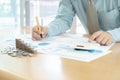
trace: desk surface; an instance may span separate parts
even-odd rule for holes
[[[120,47],[120,43],[116,43],[111,49],[112,51],[111,53],[100,58],[91,62],[87,63],[88,62],[83,62],[75,60],[63,58],[53,55],[40,54],[36,54],[35,57],[16,58],[11,57],[7,55],[0,54],[0,79],[3,80],[120,80]]]

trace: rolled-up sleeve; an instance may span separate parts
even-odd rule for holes
[[[72,5],[71,0],[61,0],[59,6],[58,12],[57,16],[56,16],[54,21],[53,21],[49,24],[47,25],[48,29],[48,35],[46,36],[52,36],[57,35],[63,33],[65,33],[67,29],[68,30],[70,28],[73,20],[73,18],[75,14],[75,12]]]
[[[109,32],[113,37],[115,42],[116,42],[120,41],[120,28],[117,28],[112,30],[106,31]]]

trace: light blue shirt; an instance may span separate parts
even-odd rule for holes
[[[48,36],[51,36],[61,34],[66,32],[66,30],[70,29],[73,19],[73,18],[76,14],[85,28],[87,32],[88,31],[87,24],[86,16],[86,12],[87,0],[61,0],[60,3],[57,16],[56,16],[55,20],[51,22],[48,26]],[[113,37],[115,41],[120,41],[120,0],[93,0],[97,11],[99,23],[101,30],[109,32]]]

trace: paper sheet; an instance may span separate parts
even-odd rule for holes
[[[109,46],[98,46],[96,47],[95,45],[95,49],[103,51],[99,53],[97,52],[92,52],[84,51],[80,51],[74,50],[74,48],[68,45],[73,45],[78,44],[82,42],[84,43],[88,42],[88,38],[83,37],[81,34],[74,34],[76,35],[70,34],[65,34],[61,36],[57,36],[46,38],[40,41],[33,41],[29,38],[23,38],[23,39],[25,42],[26,43],[36,50],[41,53],[56,55],[64,57],[64,58],[68,58],[82,61],[87,62],[89,62],[96,59],[109,53],[111,52],[109,50],[110,48],[113,44]]]
[[[25,44],[31,46],[33,48],[35,49],[33,50],[37,50],[37,52],[45,54],[49,54],[56,55],[66,58],[78,60],[86,62],[90,62],[91,61],[101,57],[111,52],[109,50],[110,48],[113,44],[109,46],[98,46],[94,48],[94,46],[91,46],[95,49],[103,51],[101,52],[96,52],[80,51],[74,50],[74,48],[69,45],[74,45],[82,43],[84,43],[88,42],[88,38],[83,37],[83,35],[79,34],[65,34],[61,36],[59,36],[49,37],[44,39],[40,41],[32,41],[31,37],[29,36],[22,36],[18,38],[22,39],[25,43]],[[13,41],[11,40],[10,40],[11,42]],[[7,41],[9,41],[8,39]]]

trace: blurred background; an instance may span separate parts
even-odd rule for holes
[[[13,33],[15,29],[15,28],[19,28],[25,26],[32,26],[36,25],[35,20],[35,16],[38,16],[40,20],[40,22],[42,25],[46,25],[52,21],[56,15],[58,8],[60,0],[0,0],[0,31],[1,33],[4,32],[7,34],[6,32]],[[79,20],[78,19],[77,17],[74,24],[74,26],[78,27],[77,28],[77,33],[86,33]]]

